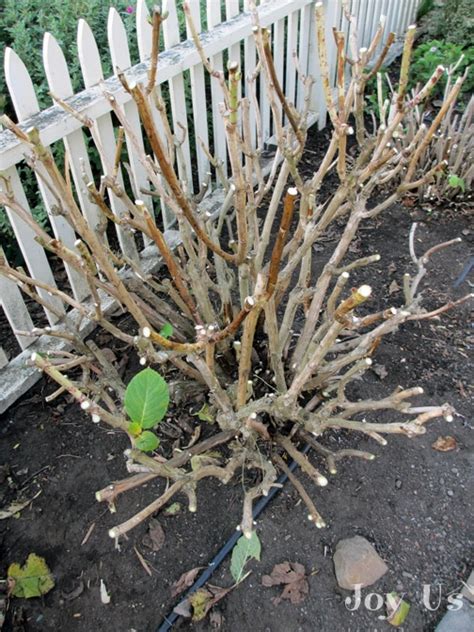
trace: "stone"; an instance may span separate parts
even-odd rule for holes
[[[341,588],[352,590],[358,585],[365,587],[374,583],[379,579],[388,571],[388,567],[378,554],[373,546],[364,538],[360,536],[354,536],[354,537],[342,540],[338,542],[333,558],[337,582]]]

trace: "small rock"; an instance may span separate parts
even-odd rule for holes
[[[374,583],[388,571],[388,567],[378,554],[373,546],[364,538],[360,536],[353,537],[339,541],[333,558],[337,582],[341,588],[353,590],[357,584],[363,587],[368,586]]]
[[[415,577],[412,574],[406,571],[402,571],[402,576],[405,577],[409,579],[413,579]]]
[[[402,481],[400,479],[396,479],[395,484],[396,489],[401,489],[402,485]]]
[[[447,490],[447,495],[451,497],[455,494],[454,493],[453,490]]]

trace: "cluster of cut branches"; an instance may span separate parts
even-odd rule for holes
[[[474,179],[474,167],[472,163],[474,158],[474,96],[464,108],[455,101],[449,101],[449,95],[453,87],[455,73],[463,57],[449,68],[439,67],[439,72],[447,76],[446,87],[440,109],[436,110],[428,99],[418,100],[416,90],[412,96],[414,106],[407,111],[402,135],[395,132],[393,142],[398,151],[407,150],[416,140],[418,133],[425,134],[435,118],[439,121],[431,141],[423,146],[416,163],[416,175],[421,176],[444,162],[445,167],[437,173],[433,179],[420,185],[418,192],[420,199],[435,200],[446,200],[460,193],[465,194],[470,190]],[[386,125],[387,121],[392,115],[395,90],[388,75],[377,74],[377,90],[378,116],[381,125]],[[383,98],[383,79],[387,81],[392,100]],[[468,68],[463,79],[467,76]]]
[[[380,67],[395,37],[391,33],[382,47],[383,23],[368,48],[357,49],[355,23],[346,58],[344,33],[334,32],[338,52],[336,92],[331,86],[322,2],[316,4],[315,13],[321,79],[332,129],[330,145],[312,177],[306,179],[299,168],[308,132],[307,121],[314,78],[298,73],[307,94],[300,112],[285,96],[275,70],[269,31],[259,25],[257,10],[253,10],[255,40],[259,58],[254,74],[245,77],[245,97],[240,96],[239,60],[231,60],[226,74],[210,66],[185,6],[194,41],[207,69],[222,88],[222,109],[230,167],[228,178],[218,159],[206,148],[215,176],[224,191],[222,206],[215,215],[203,210],[202,192],[194,198],[179,178],[180,142],[170,129],[164,105],[155,91],[161,14],[155,9],[153,54],[148,85],[131,84],[123,72],[120,79],[136,105],[153,155],[145,154],[121,106],[111,94],[104,93],[121,125],[115,160],[99,183],[88,181],[86,186],[104,221],[90,226],[78,207],[68,173],[62,175],[36,129],[23,130],[5,117],[3,123],[23,141],[29,162],[54,197],[57,211],[70,223],[78,237],[74,250],[43,232],[9,191],[0,195],[0,200],[33,228],[40,243],[87,279],[92,300],[83,303],[2,261],[0,271],[51,312],[56,311],[40,289],[54,296],[135,350],[142,365],[173,365],[188,379],[204,384],[214,411],[220,432],[165,461],[136,450],[132,433],[127,465],[131,476],[96,493],[98,500],[113,503],[119,494],[160,476],[170,481],[165,492],[136,515],[109,531],[117,538],[165,505],[178,492],[188,495],[190,511],[196,511],[196,483],[209,476],[225,482],[247,469],[260,471],[258,483],[245,491],[241,529],[248,537],[252,530],[252,502],[275,484],[278,468],[286,470],[284,455],[295,460],[319,487],[329,480],[297,448],[308,442],[333,474],[340,457],[375,458],[370,453],[354,450],[333,453],[316,439],[330,428],[352,430],[386,445],[385,435],[396,433],[411,437],[425,433],[425,424],[434,417],[454,418],[450,405],[416,406],[409,400],[423,392],[419,386],[396,390],[381,399],[351,400],[346,387],[371,367],[371,357],[383,337],[407,322],[435,317],[455,304],[445,304],[428,313],[423,309],[419,290],[429,258],[453,242],[443,243],[418,257],[412,240],[413,271],[404,277],[404,305],[380,311],[370,310],[371,286],[363,285],[352,289],[358,270],[380,260],[377,254],[348,262],[348,249],[362,223],[379,216],[400,197],[425,185],[446,168],[445,160],[435,161],[426,172],[419,173],[420,161],[456,101],[463,79],[452,85],[435,120],[408,137],[406,124],[442,75],[443,68],[434,69],[432,77],[414,96],[405,94],[415,30],[410,26],[405,39],[399,84],[383,123],[368,132],[364,115],[364,87]],[[93,419],[129,431],[122,403],[125,384],[107,355],[93,342],[84,343],[70,319],[62,326],[29,333],[66,338],[72,351],[62,354],[33,354],[31,361],[60,385],[56,395],[67,391]],[[131,235],[141,233],[153,243],[166,271],[158,280],[142,270],[142,262],[111,250],[105,231],[110,222]],[[117,178],[124,134],[135,149],[154,189],[131,196]],[[269,165],[264,163],[256,79],[265,84],[272,113],[277,150]],[[157,198],[175,216],[181,244],[174,250],[142,199],[147,194]],[[313,266],[313,246],[334,228],[341,232],[322,269]],[[112,297],[133,320],[136,328],[131,335],[107,316],[103,299]],[[307,506],[309,517],[319,528],[325,524],[308,494],[292,473],[291,478]],[[360,415],[395,410],[400,420],[388,423],[360,421]],[[111,194],[121,199],[128,211],[117,217],[110,205]],[[257,113],[257,144],[252,146],[250,107]],[[215,447],[228,443],[232,456],[216,461]],[[190,467],[192,457],[212,450],[214,455]],[[171,338],[159,333],[166,322],[174,326]],[[331,195],[323,194],[322,184],[331,177]],[[81,367],[81,378],[71,378],[68,371]],[[58,98],[71,115],[82,117]],[[157,122],[161,122],[166,134],[159,134]],[[94,131],[93,123],[82,118],[82,122]]]

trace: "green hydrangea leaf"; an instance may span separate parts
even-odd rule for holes
[[[173,332],[173,328],[171,324],[167,323],[166,323],[161,329],[159,333],[162,337],[166,338],[170,338],[172,336]]]
[[[10,585],[12,586],[11,595],[22,598],[29,598],[38,597],[48,592],[53,588],[55,584],[50,571],[44,559],[31,552],[23,566],[16,563],[11,564],[8,570],[8,577]]]
[[[169,389],[167,383],[158,372],[150,368],[146,368],[134,376],[126,388],[124,402],[125,409],[132,422],[140,424],[141,427],[146,429],[151,428],[161,421],[166,413],[169,405]]]
[[[149,431],[144,431],[136,438],[135,443],[136,448],[144,452],[150,452],[154,450],[159,446],[160,442],[157,436],[153,433]]]
[[[450,186],[454,188],[458,188],[458,187],[463,191],[461,192],[465,192],[465,183],[463,179],[453,174],[448,177],[448,182]]]
[[[138,422],[130,422],[128,426],[128,431],[132,436],[137,437],[142,431],[142,427],[140,423]]]
[[[235,582],[238,583],[242,578],[244,567],[250,559],[255,559],[260,562],[261,548],[261,544],[256,531],[253,531],[250,538],[243,536],[238,540],[232,552],[230,571]]]

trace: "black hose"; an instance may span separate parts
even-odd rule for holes
[[[472,256],[467,262],[460,274],[453,284],[453,287],[456,288],[460,286],[468,276],[474,266],[474,256]]]
[[[212,560],[207,567],[196,580],[193,585],[189,588],[180,601],[180,604],[205,584],[210,578],[226,557],[231,551],[241,536],[241,532],[236,530],[229,539]],[[253,509],[253,518],[256,519],[273,497],[277,494],[288,479],[287,474],[282,474],[277,480],[274,487],[271,488],[267,496],[260,499]],[[160,626],[158,627],[156,632],[168,632],[174,624],[179,616],[173,609],[164,619]],[[293,460],[288,468],[292,473],[297,467],[297,463]],[[308,452],[310,446],[306,445],[301,452],[304,454]]]

